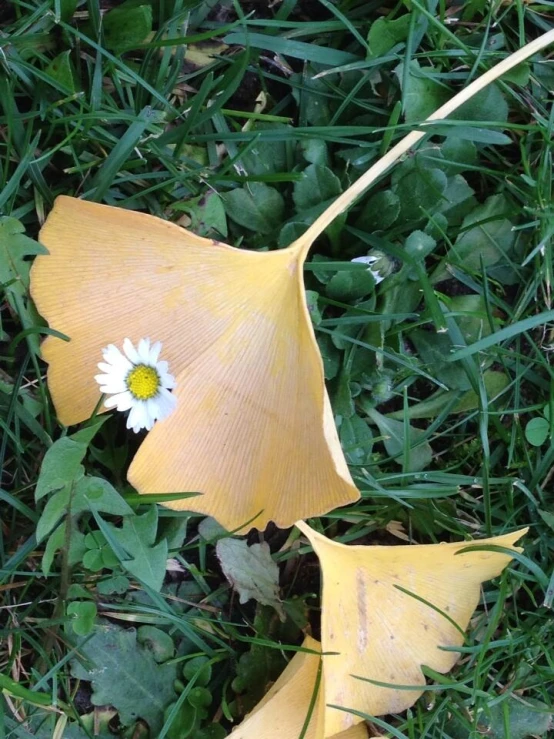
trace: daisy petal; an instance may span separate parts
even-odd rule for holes
[[[105,399],[104,404],[105,408],[110,408],[117,407],[117,410],[122,411],[128,410],[131,406],[129,403],[129,397],[132,401],[132,397],[128,391],[125,391],[120,393],[112,395],[110,397]]]
[[[104,376],[95,376],[97,383],[102,387],[114,387],[117,389],[110,389],[106,390],[102,389],[102,392],[107,392],[110,394],[126,391],[126,386],[125,381],[121,379],[116,377]]]
[[[121,352],[114,344],[110,344],[102,350],[102,354],[105,361],[111,364],[115,363],[123,357]]]
[[[167,373],[160,373],[160,383],[163,388],[171,389],[176,386],[175,379],[171,374]]]
[[[111,396],[115,394],[119,394],[123,393],[127,391],[125,385],[118,385],[108,384],[106,385],[101,385],[99,389],[102,394]]]
[[[148,399],[144,404],[144,410],[147,422],[146,429],[151,430],[154,424],[158,417],[159,413],[159,405],[156,399]]]
[[[137,352],[140,358],[141,363],[145,364],[149,364],[150,350],[150,338],[141,338],[138,344]]]
[[[135,433],[139,432],[136,430],[140,429],[140,425],[138,417],[139,414],[137,405],[133,405],[130,410],[129,416],[128,416],[126,425],[128,429],[132,429]]]
[[[132,408],[133,404],[134,404],[135,400],[130,392],[126,390],[118,395],[120,399],[117,406],[117,411],[124,412]]]
[[[163,363],[158,363],[158,359],[162,348],[162,344],[159,340],[158,342],[153,343],[150,349],[149,356],[149,364],[152,366],[157,366],[159,372],[161,369],[160,365]],[[167,362],[163,362],[165,364],[167,370]]]
[[[169,393],[165,388],[161,388],[157,399],[158,407],[158,414],[157,416],[158,420],[162,420],[172,413],[177,404],[176,397]]]
[[[133,344],[129,338],[125,338],[123,342],[123,346],[125,353],[130,361],[134,364],[140,364],[140,358],[138,353]]]

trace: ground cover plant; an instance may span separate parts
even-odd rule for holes
[[[39,352],[40,340],[56,331],[41,319],[29,296],[29,261],[45,251],[36,239],[56,196],[61,194],[159,216],[207,237],[253,251],[281,249],[297,239],[331,202],[410,130],[487,68],[552,27],[552,7],[546,3],[393,3],[284,0],[278,3],[164,1],[84,2],[14,2],[1,6],[0,111],[2,167],[0,246],[2,302],[2,426],[0,672],[4,736],[225,737],[262,698],[308,634],[320,639],[320,568],[306,538],[294,527],[231,537],[212,519],[160,507],[128,485],[126,472],[144,436],[130,434],[120,413],[67,429],[56,418]],[[346,214],[338,216],[315,243],[305,266],[307,294],[339,437],[361,500],[309,523],[333,541],[359,545],[457,542],[531,527],[515,560],[498,579],[485,584],[457,663],[448,676],[424,666],[430,687],[409,710],[368,720],[371,733],[397,737],[540,736],[549,732],[552,697],[551,619],[552,463],[551,281],[553,68],[548,47],[508,73],[438,125]],[[106,312],[117,301],[106,278]]]

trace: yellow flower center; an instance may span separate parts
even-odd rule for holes
[[[127,374],[126,379],[127,388],[136,399],[143,400],[151,399],[157,395],[160,385],[160,378],[156,369],[152,367],[144,365],[137,365]]]

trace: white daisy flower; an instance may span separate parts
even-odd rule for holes
[[[369,265],[368,270],[371,274],[375,281],[375,284],[379,284],[384,278],[377,269],[375,270],[371,268],[373,264],[378,261],[378,258],[374,256],[369,255],[355,258],[351,260],[351,262],[358,263],[363,263]]]
[[[106,408],[116,407],[118,411],[130,411],[127,421],[127,427],[137,433],[143,428],[150,430],[156,420],[162,420],[172,412],[176,405],[176,398],[168,391],[175,387],[175,379],[168,371],[168,362],[158,360],[162,345],[160,341],[151,345],[149,338],[141,338],[136,349],[130,339],[125,338],[123,344],[124,354],[113,343],[102,350],[104,361],[97,365],[104,374],[96,375],[95,379],[100,386],[100,392],[112,396],[103,401]]]
[[[377,285],[392,273],[396,268],[395,260],[379,249],[373,249],[366,255],[352,259],[351,262],[358,263],[362,263],[368,265],[368,270],[371,274]]]

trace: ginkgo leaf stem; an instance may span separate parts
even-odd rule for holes
[[[301,237],[291,244],[290,249],[298,250],[300,260],[303,261],[317,237],[328,227],[337,216],[343,212],[402,156],[429,133],[431,128],[428,124],[443,120],[485,87],[522,62],[545,47],[554,42],[554,29],[527,44],[501,61],[458,93],[450,100],[441,106],[424,121],[420,125],[419,129],[411,132],[402,139],[332,203],[314,222]]]

